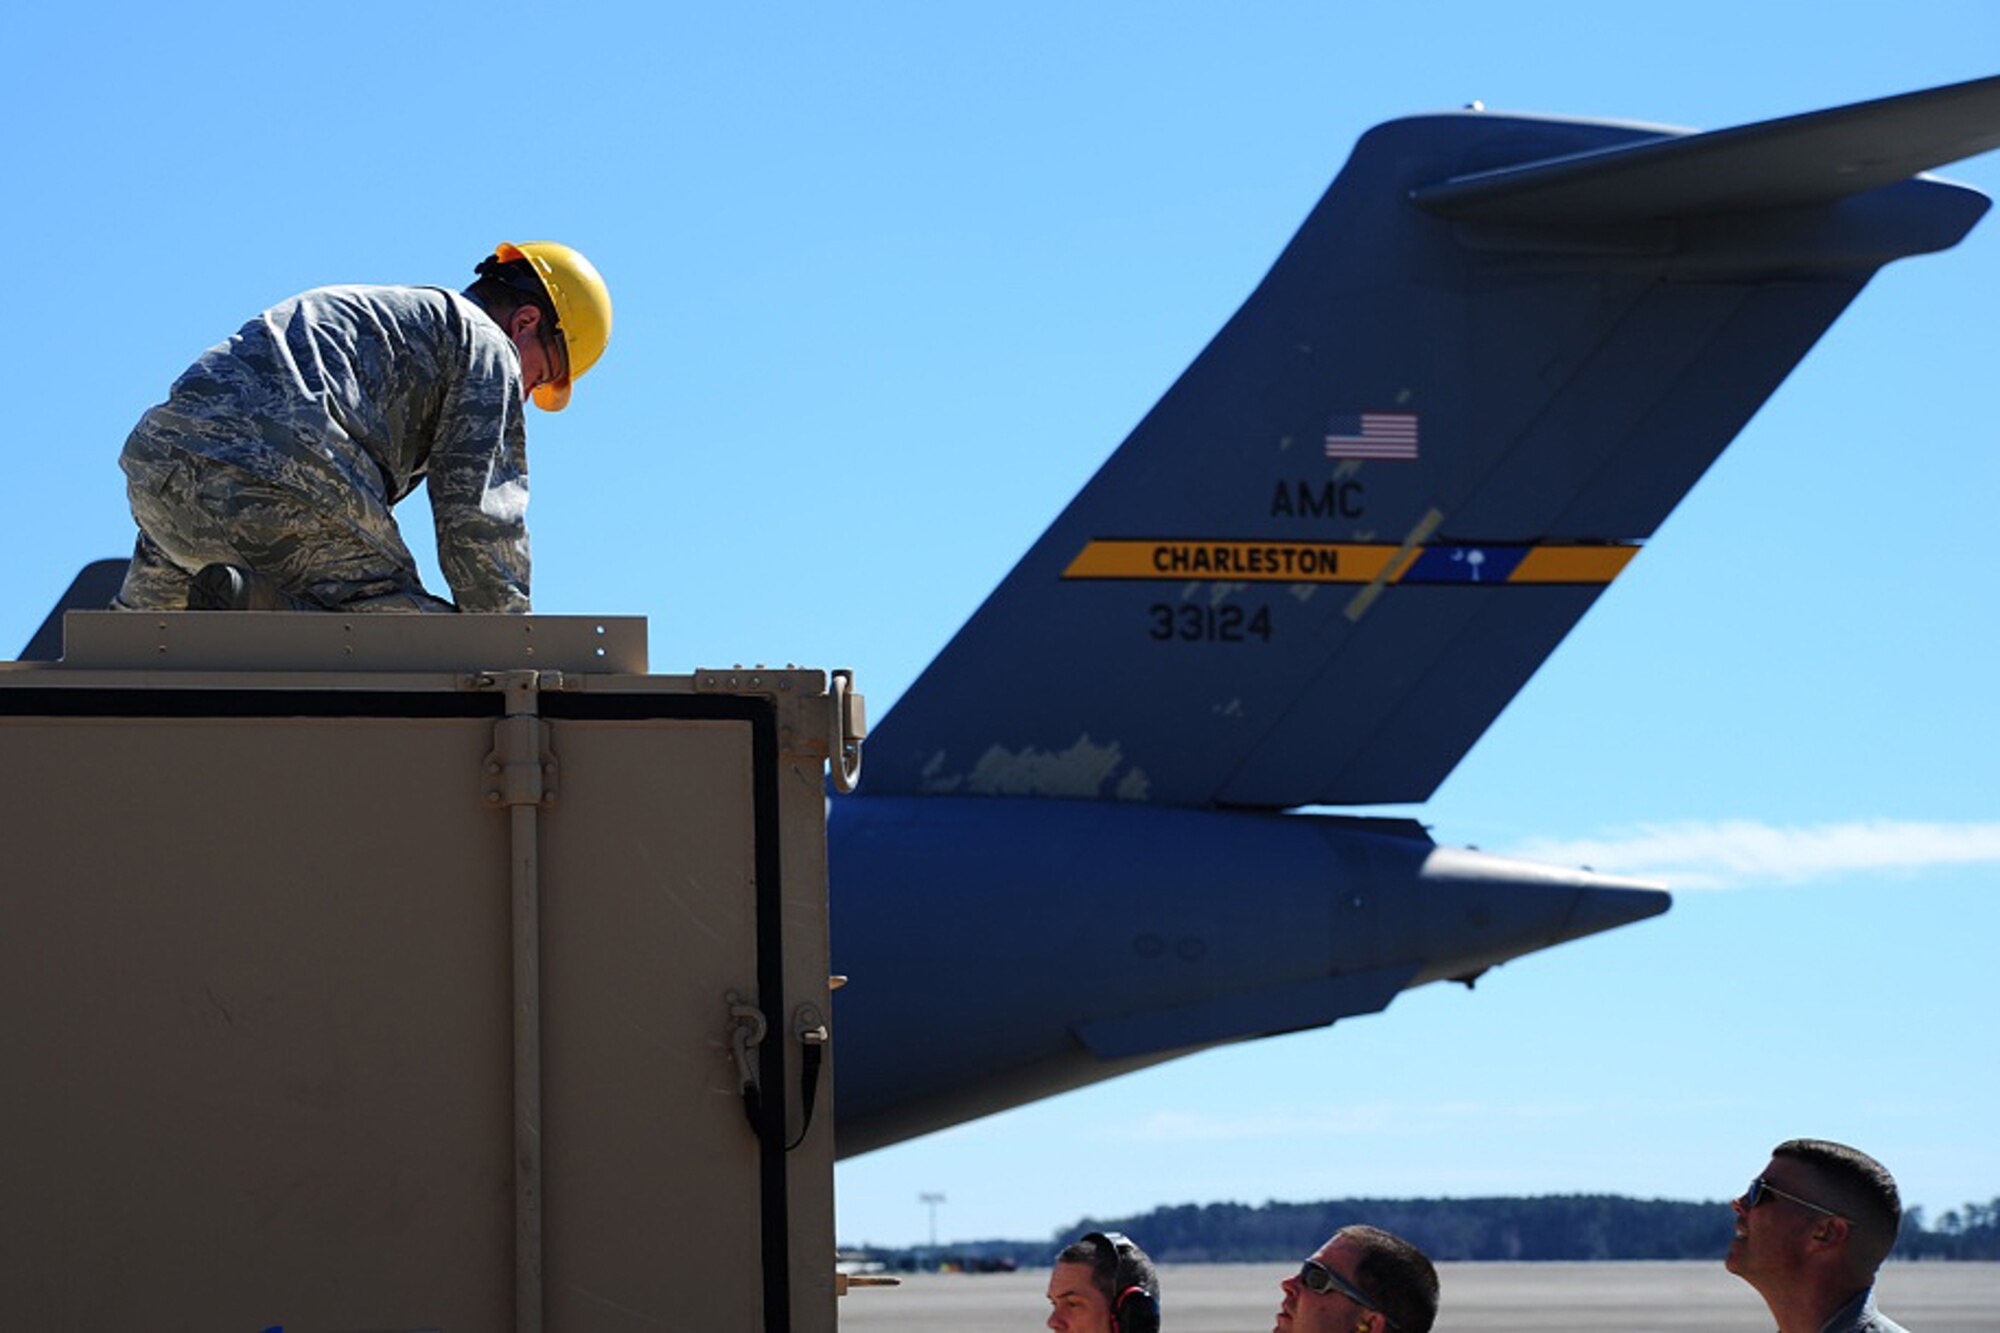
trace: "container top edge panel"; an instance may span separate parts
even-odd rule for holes
[[[64,655],[58,663],[36,664],[40,671],[117,670],[222,672],[453,673],[540,670],[582,674],[645,675],[648,669],[647,620],[642,616],[571,616],[483,614],[392,614],[350,615],[316,612],[150,612],[70,611],[64,617]]]

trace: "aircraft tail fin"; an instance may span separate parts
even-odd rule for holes
[[[1977,191],[1907,172],[2000,143],[2000,78],[1709,134],[1618,124],[1467,112],[1397,120],[1370,130],[1262,283],[881,722],[870,739],[867,792],[1117,798],[1188,806],[1279,807],[1424,801],[1881,264],[1955,244],[1989,206]]]
[[[1822,204],[1879,188],[1946,164],[2000,147],[2000,76],[1701,134],[1662,134],[1656,138],[1455,176],[1411,191],[1415,205],[1440,217],[1475,221],[1566,224],[1677,217]]]

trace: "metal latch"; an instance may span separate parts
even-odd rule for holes
[[[828,734],[831,777],[835,789],[842,794],[852,792],[858,783],[861,771],[861,747],[866,735],[865,697],[853,689],[853,672],[848,669],[835,669],[830,674],[829,700],[831,711]]]
[[[768,1032],[768,1023],[761,1009],[750,1003],[738,992],[732,989],[724,994],[731,1022],[730,1045],[737,1069],[740,1094],[753,1132],[760,1130],[758,1113],[760,1094],[751,1050],[763,1042]]]
[[[538,717],[524,714],[506,717],[495,725],[495,744],[484,760],[487,804],[495,806],[554,806],[557,794],[557,762],[548,740],[548,726]]]

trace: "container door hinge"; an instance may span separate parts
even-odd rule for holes
[[[497,673],[492,685],[505,691],[507,715],[495,725],[494,746],[484,759],[485,801],[495,808],[526,806],[549,808],[555,804],[559,787],[557,758],[550,745],[548,725],[536,714],[542,673],[533,671]]]

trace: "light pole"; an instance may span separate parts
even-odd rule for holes
[[[946,1202],[946,1196],[941,1193],[926,1192],[918,1194],[919,1203],[929,1206],[929,1247],[934,1252],[938,1246],[937,1233],[937,1207]]]

